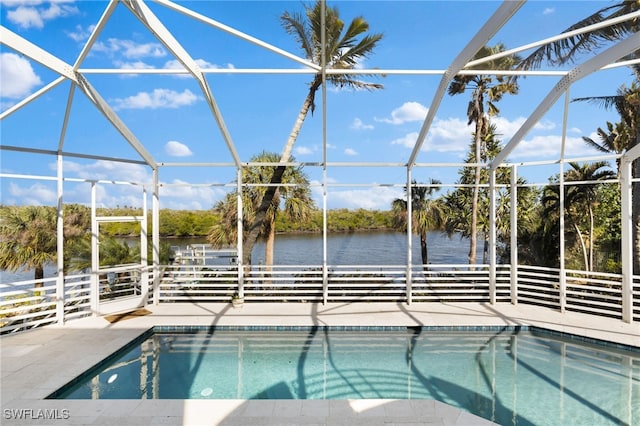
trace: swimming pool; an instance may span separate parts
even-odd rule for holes
[[[606,346],[530,327],[445,329],[437,327],[336,328],[332,327],[290,328],[238,328],[156,327],[49,397],[64,399],[133,399],[146,398],[169,399],[362,399],[369,398],[436,399],[504,425],[549,424],[632,424],[640,422],[640,349],[610,345]]]

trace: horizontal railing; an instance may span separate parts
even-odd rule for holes
[[[428,265],[427,267],[413,266],[412,271],[412,301],[419,302],[435,301],[444,302],[484,302],[490,300],[490,286],[489,265]],[[496,302],[510,302],[510,265],[497,265],[496,276]]]
[[[491,272],[489,265],[414,265],[408,271],[405,265],[335,265],[324,268],[320,265],[295,265],[253,266],[243,271],[244,286],[237,285],[239,272],[236,265],[162,265],[155,296],[158,303],[203,302],[231,302],[233,295],[243,295],[245,302],[372,302],[377,301],[400,302],[491,302],[490,283]],[[565,270],[563,281],[560,269],[521,265],[513,273],[516,280],[515,292],[512,292],[512,272],[509,265],[497,265],[495,272],[495,301],[531,304],[557,310],[564,310],[622,319],[622,276],[618,274]],[[30,280],[0,285],[0,333],[5,334],[59,322],[56,291],[57,281],[56,277],[39,280]],[[122,297],[139,296],[142,274],[148,274],[149,286],[153,289],[153,272],[150,267],[142,271],[138,265],[127,265],[102,271],[97,276],[99,295],[98,303],[111,301]],[[64,277],[64,321],[94,315],[91,300],[91,274],[83,273]],[[640,276],[634,276],[632,284],[632,321],[640,321]],[[148,303],[152,303],[154,294],[150,290]],[[411,278],[407,289],[407,276]]]

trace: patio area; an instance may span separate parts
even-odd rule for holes
[[[471,303],[434,303],[409,305],[389,303],[322,304],[302,303],[245,303],[241,309],[226,303],[175,304],[148,305],[151,314],[111,323],[101,316],[68,321],[64,326],[50,326],[5,337],[0,340],[2,357],[2,396],[3,424],[12,425],[37,424],[103,424],[151,425],[164,424],[187,425],[218,424],[372,424],[490,425],[491,422],[442,403],[430,400],[94,400],[48,400],[44,398],[154,325],[243,326],[506,326],[527,325],[640,348],[640,324],[569,312],[563,314],[544,308],[526,305]],[[58,419],[37,419],[38,410],[46,410]],[[17,412],[32,418],[16,419]]]

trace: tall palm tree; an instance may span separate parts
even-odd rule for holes
[[[281,22],[285,30],[296,39],[303,51],[306,59],[318,65],[325,65],[327,69],[354,69],[361,60],[371,55],[378,43],[382,38],[382,34],[366,34],[369,30],[369,24],[361,17],[354,18],[347,27],[341,19],[337,8],[323,5],[323,0],[317,0],[313,6],[306,6],[304,14],[285,12],[281,17]],[[271,178],[270,184],[256,209],[255,216],[244,237],[243,264],[251,264],[251,251],[263,230],[264,222],[282,179],[286,166],[276,167]],[[284,163],[289,161],[293,147],[309,110],[313,113],[315,106],[315,94],[323,83],[322,73],[317,73],[309,85],[309,89],[279,160]],[[325,76],[329,83],[340,88],[374,90],[384,88],[381,84],[367,82],[357,79],[355,74],[330,74]],[[325,28],[321,25],[323,8],[324,12]],[[325,42],[323,47],[323,29]]]
[[[439,201],[431,198],[432,194],[439,189],[441,182],[435,179],[430,179],[428,185],[423,186],[419,185],[414,179],[410,188],[412,211],[412,232],[418,235],[420,240],[422,265],[428,265],[428,255],[427,236],[429,231],[441,229],[444,222],[444,217],[443,210],[440,205]],[[408,204],[406,199],[395,199],[392,203],[392,210],[394,214],[394,227],[406,230],[407,224]],[[405,186],[405,194],[410,193]]]
[[[284,185],[275,195],[265,217],[259,237],[265,241],[265,265],[273,265],[275,234],[275,222],[282,200],[284,201],[284,212],[290,219],[301,221],[307,220],[315,206],[311,196],[308,178],[301,167],[294,167],[288,166],[283,174],[281,184],[294,184],[294,186]],[[263,185],[270,182],[276,166],[253,166],[245,167],[242,172],[242,182],[250,185],[242,189],[243,216],[243,223],[246,231],[249,224],[253,222],[258,204],[264,197],[265,186],[250,186],[251,184]],[[221,221],[212,227],[207,238],[210,243],[217,247],[223,247],[237,244],[237,192],[230,193],[213,208],[221,216]],[[251,158],[251,162],[260,162],[273,163],[278,162],[278,153],[263,152]],[[247,250],[246,244],[242,249]]]
[[[587,271],[592,272],[594,266],[593,262],[594,258],[594,215],[593,211],[594,207],[597,202],[597,183],[590,184],[582,184],[569,187],[568,192],[571,202],[568,208],[582,210],[586,207],[589,219],[589,225],[587,238],[588,242],[588,260],[584,249],[585,263],[585,267]],[[575,162],[569,162],[571,168],[565,174],[566,181],[587,182],[595,182],[613,178],[615,175],[613,171],[605,169],[609,165],[604,161],[581,165]],[[576,222],[573,223],[582,242],[584,241]]]
[[[457,183],[464,185],[445,195],[444,201],[447,211],[447,219],[444,227],[449,236],[458,233],[467,238],[471,239],[470,224],[472,220],[471,209],[475,189],[478,188],[477,212],[478,216],[476,225],[477,235],[483,236],[484,244],[482,252],[482,260],[484,264],[488,263],[490,224],[490,202],[488,185],[489,181],[489,173],[487,169],[481,169],[478,184],[483,187],[474,186],[477,171],[475,167],[464,167],[459,170],[460,177]],[[503,249],[508,249],[510,242],[510,223],[509,216],[511,194],[508,186],[511,180],[511,168],[500,167],[496,172],[496,183],[505,187],[496,189],[496,236]],[[475,149],[476,139],[474,134],[465,163],[483,163],[491,160],[499,154],[502,148],[495,124],[491,123],[482,140],[482,150],[480,159],[476,161],[476,154]],[[530,216],[533,206],[535,195],[530,188],[525,187],[518,190],[518,231],[525,235],[524,226],[531,226]],[[526,179],[518,178],[517,186],[523,187],[526,183]]]
[[[463,94],[468,89],[473,91],[467,108],[468,124],[475,124],[474,137],[475,158],[478,164],[483,154],[483,141],[489,130],[490,124],[489,117],[500,114],[495,102],[500,101],[505,94],[517,94],[518,86],[514,78],[498,75],[457,75],[450,84],[448,88],[449,95]],[[477,235],[478,231],[478,202],[481,168],[479,164],[475,168],[475,175],[471,209],[470,244],[468,259],[469,264],[476,264]],[[521,60],[516,55],[510,55],[482,64],[482,68],[501,70],[510,69]],[[480,59],[504,51],[505,47],[501,43],[493,47],[484,46],[473,58]]]

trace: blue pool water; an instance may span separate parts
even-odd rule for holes
[[[172,399],[358,399],[369,398],[436,399],[504,425],[577,425],[640,424],[640,349],[599,345],[533,328],[481,329],[463,331],[425,328],[389,328],[384,330],[315,328],[279,330],[270,329],[258,330],[218,328],[196,332],[149,332],[56,393],[50,398],[81,399],[130,399],[149,398]]]

